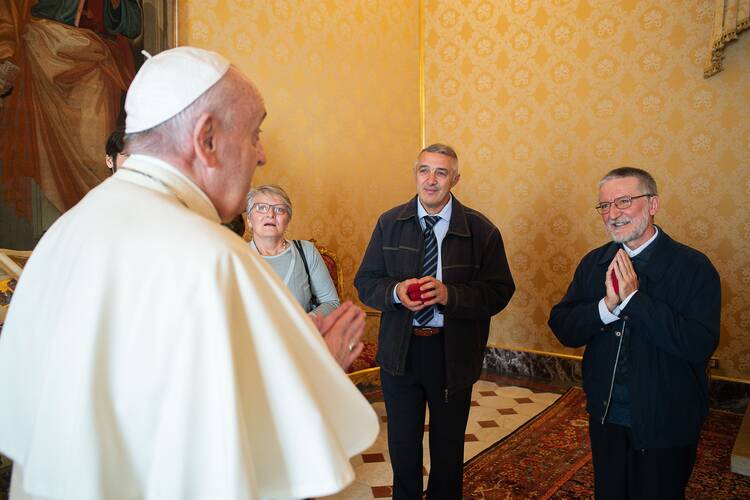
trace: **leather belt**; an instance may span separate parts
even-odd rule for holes
[[[443,332],[443,327],[412,327],[413,334],[417,336],[422,336],[424,337],[436,335]]]

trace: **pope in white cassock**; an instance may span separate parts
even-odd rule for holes
[[[126,99],[126,152],[131,155],[118,172],[92,191],[54,224],[37,246],[16,289],[0,341],[0,451],[14,460],[11,499],[209,499],[301,498],[336,493],[354,478],[348,458],[368,448],[378,433],[376,414],[341,370],[360,353],[364,313],[348,303],[314,325],[269,267],[237,236],[220,224],[241,211],[255,167],[266,162],[259,135],[266,110],[258,90],[219,54],[181,46],[148,59],[134,79]]]

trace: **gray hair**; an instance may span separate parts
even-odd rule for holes
[[[233,74],[233,66],[219,81],[202,94],[188,106],[177,114],[164,122],[144,131],[125,134],[124,139],[124,153],[129,154],[175,155],[183,158],[191,154],[193,140],[192,136],[194,127],[201,115],[208,112],[213,114],[215,118],[225,124],[232,124],[235,118],[236,110],[235,102],[242,96],[237,90],[236,78]]]
[[[425,152],[434,153],[440,154],[452,158],[455,169],[455,174],[458,175],[459,171],[459,163],[457,154],[451,146],[439,143],[434,143],[422,149],[419,153],[416,161],[415,162],[415,168],[419,166],[419,162],[418,158],[421,154]]]
[[[614,169],[607,173],[598,183],[598,188],[601,188],[603,184],[610,180],[631,177],[637,178],[642,189],[645,190],[645,194],[658,195],[656,182],[652,175],[646,171],[638,168],[625,166]]]
[[[292,216],[292,204],[289,196],[280,186],[272,184],[268,184],[266,185],[262,185],[251,189],[247,196],[246,210],[249,215],[255,199],[259,194],[276,196],[282,199],[288,210],[290,221]]]

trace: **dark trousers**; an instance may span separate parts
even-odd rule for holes
[[[625,499],[657,499],[661,500],[684,499],[685,490],[695,462],[697,445],[669,448],[634,449],[631,428],[607,423],[602,424],[598,419],[589,418],[589,427],[595,483],[595,497],[600,500]]]
[[[396,376],[381,370],[381,380],[388,421],[388,443],[394,478],[393,483],[393,500],[421,500],[423,491],[423,436],[425,420],[425,408],[429,407],[429,434],[430,468],[427,493],[428,500],[446,499],[457,500],[462,496],[464,438],[471,400],[471,387],[449,394],[446,401],[443,333],[429,337],[412,336],[407,357],[406,370],[404,376]]]

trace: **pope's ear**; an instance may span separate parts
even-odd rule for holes
[[[216,146],[216,119],[209,113],[204,113],[197,120],[193,130],[193,143],[196,154],[203,164],[209,167],[214,167],[218,164],[216,156],[217,147]]]

